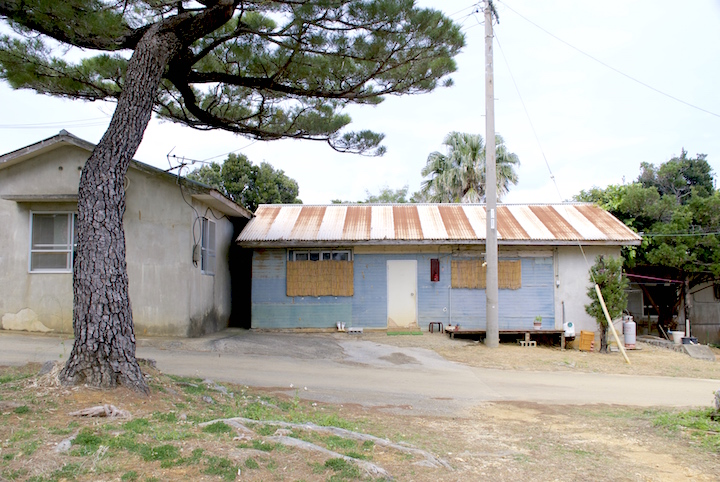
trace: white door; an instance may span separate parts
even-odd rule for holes
[[[387,325],[388,329],[400,329],[417,328],[417,260],[387,260],[388,312]]]

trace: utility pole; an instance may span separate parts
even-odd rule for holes
[[[494,7],[491,0],[485,0],[484,16],[485,20],[485,97],[486,119],[486,145],[485,149],[486,175],[485,195],[486,201],[486,249],[485,253],[486,271],[486,332],[485,345],[490,348],[495,348],[499,346],[498,301],[498,256],[497,233],[497,190],[496,177],[494,109],[493,51],[493,28],[492,23],[494,11]]]

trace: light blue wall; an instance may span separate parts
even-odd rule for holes
[[[296,328],[300,327],[331,328],[338,322],[345,322],[348,327],[387,328],[387,302],[386,261],[391,260],[417,260],[418,312],[418,325],[425,330],[431,321],[459,324],[464,328],[485,329],[485,290],[449,289],[451,278],[451,257],[450,253],[438,254],[356,254],[354,260],[354,297],[286,297],[286,251],[282,249],[269,250],[256,250],[253,255],[252,292],[252,328]],[[518,290],[499,290],[499,329],[532,329],[534,316],[543,316],[543,329],[552,329],[554,325],[553,280],[553,258],[522,258],[522,288]],[[440,258],[440,282],[430,282],[430,262],[432,258]]]

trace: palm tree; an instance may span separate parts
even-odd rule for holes
[[[423,177],[431,176],[422,183],[421,191],[429,201],[442,203],[457,202],[477,203],[483,201],[485,196],[485,146],[481,135],[456,132],[450,132],[442,142],[447,148],[447,154],[432,152],[428,157],[426,166],[421,171]],[[515,168],[519,163],[518,155],[508,151],[501,136],[496,135],[496,162],[498,199],[509,191],[510,184],[517,185],[518,177]]]

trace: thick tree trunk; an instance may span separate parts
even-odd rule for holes
[[[608,351],[607,335],[609,327],[604,324],[601,324],[600,327],[601,328],[600,339],[601,345],[599,351],[601,353],[607,353]]]
[[[123,90],[108,129],[86,163],[81,176],[78,200],[78,244],[74,267],[74,304],[73,323],[75,340],[72,352],[59,378],[66,384],[86,383],[92,386],[108,388],[123,385],[146,393],[150,392],[136,360],[134,328],[128,289],[124,231],[122,222],[125,209],[124,179],[131,160],[136,152],[152,114],[152,109],[163,75],[170,64],[180,58],[191,43],[222,26],[232,17],[237,0],[218,0],[201,13],[184,12],[161,21],[148,29],[135,47],[124,78]]]
[[[92,386],[108,388],[122,385],[148,393],[148,388],[135,357],[135,340],[132,314],[128,290],[123,219],[125,208],[124,180],[131,160],[136,152],[152,114],[153,103],[163,73],[170,60],[182,47],[175,35],[159,33],[158,28],[152,28],[147,32],[136,48],[128,67],[124,88],[108,129],[86,163],[81,176],[78,200],[78,244],[74,267],[74,317],[73,321],[75,340],[72,352],[61,374],[62,381],[69,384],[86,383]]]

